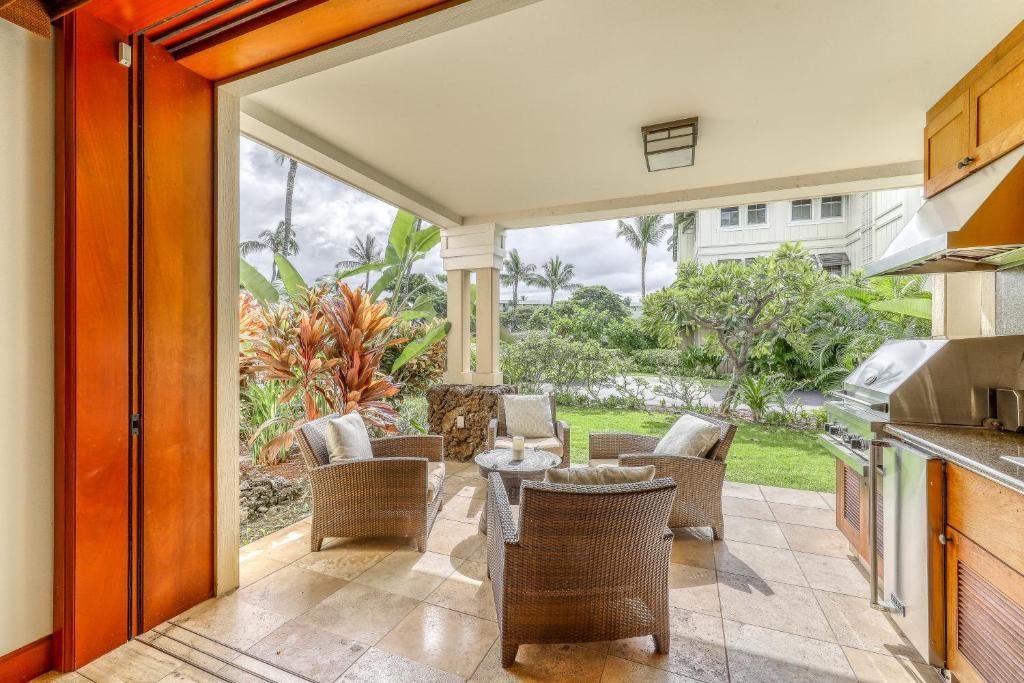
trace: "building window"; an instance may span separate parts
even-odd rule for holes
[[[813,201],[810,199],[796,200],[791,202],[791,221],[795,222],[802,221],[808,221],[812,220]]]
[[[746,218],[747,225],[762,225],[767,223],[767,205],[763,203],[759,204],[751,204],[746,207]]]
[[[848,255],[844,252],[827,253],[819,254],[814,256],[821,269],[830,275],[837,276],[842,276],[848,273],[851,262]]]
[[[843,214],[843,200],[842,196],[829,196],[821,198],[821,220],[829,219],[842,218]]]
[[[740,224],[740,214],[738,206],[720,208],[720,227],[738,227]]]

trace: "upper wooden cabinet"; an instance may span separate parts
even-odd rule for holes
[[[925,192],[928,197],[946,188],[1018,146],[1024,143],[1024,23],[1016,28],[927,113],[924,147]]]

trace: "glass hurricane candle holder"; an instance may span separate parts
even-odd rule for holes
[[[525,449],[525,438],[519,434],[512,437],[512,447],[513,459],[520,460],[523,458]]]

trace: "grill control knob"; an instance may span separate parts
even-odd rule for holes
[[[851,439],[850,444],[851,448],[858,450],[866,450],[869,445],[867,440],[861,437],[855,437]]]

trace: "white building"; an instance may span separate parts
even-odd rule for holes
[[[845,274],[862,268],[882,254],[894,237],[921,205],[923,190],[919,187],[902,189],[819,197],[798,200],[738,205],[698,210],[695,227],[691,229],[679,228],[677,261],[695,260],[701,263],[747,260],[772,253],[784,242],[799,242],[818,258],[823,268],[835,274]]]

